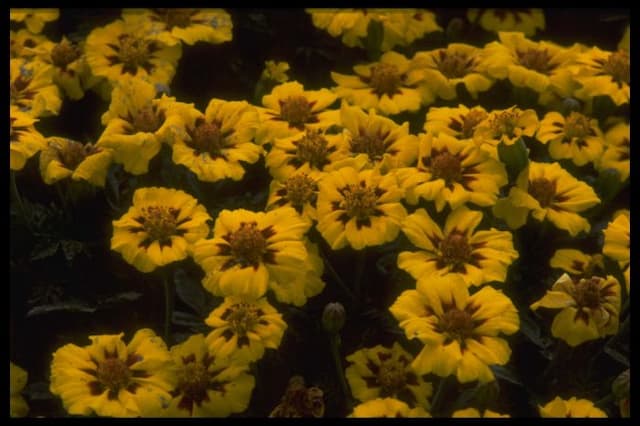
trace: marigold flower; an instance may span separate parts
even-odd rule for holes
[[[425,345],[411,364],[417,374],[433,373],[439,376],[444,377],[455,374],[459,382],[464,383],[476,380],[484,383],[496,380],[489,366],[506,364],[510,358],[511,350],[507,342],[498,336],[502,334],[510,335],[519,330],[519,319],[517,311],[510,299],[501,292],[489,286],[485,286],[470,296],[466,284],[460,276],[434,277],[429,276],[417,281],[416,290],[409,290],[402,293],[389,309],[404,330],[408,339],[418,338]]]
[[[249,211],[242,209],[221,211],[216,219],[213,238],[200,241],[194,247],[194,259],[204,270],[206,274],[203,280],[204,287],[214,295],[223,296],[242,296],[249,299],[257,299],[264,295],[270,286],[285,286],[292,283],[309,270],[308,260],[309,256],[302,237],[311,225],[299,216],[293,208],[283,207],[266,213]]]
[[[311,223],[317,220],[316,202],[318,193],[318,188],[317,181],[305,173],[297,173],[292,175],[282,182],[275,179],[271,181],[266,210],[271,210],[286,206],[294,208],[300,216]]]
[[[55,8],[39,8],[35,9],[13,8],[10,11],[10,21],[24,22],[27,28],[31,33],[38,34],[43,30],[45,23],[55,21],[59,18],[59,9]]]
[[[368,9],[367,13],[372,15],[372,20],[380,22],[383,28],[383,37],[380,47],[381,52],[386,52],[392,49],[396,46],[407,46],[429,33],[443,30],[437,23],[435,13],[425,9],[398,9]]]
[[[171,358],[164,342],[149,329],[141,329],[136,332],[129,344],[125,344],[122,340],[124,333],[113,335],[90,335],[91,344],[84,347],[68,344],[58,349],[53,355],[50,391],[61,398],[65,409],[72,415],[93,415],[113,417],[135,417],[158,411],[162,402],[170,399],[170,391],[174,388],[176,379],[172,368]]]
[[[542,9],[507,9],[503,8],[493,9],[484,9],[470,8],[467,12],[467,17],[470,22],[479,24],[484,30],[497,33],[501,31],[518,31],[523,33],[528,37],[533,36],[539,30],[545,30],[545,17]]]
[[[497,149],[497,145],[502,143],[508,146],[514,144],[523,136],[532,137],[538,129],[539,123],[536,112],[532,109],[522,110],[513,105],[512,107],[502,110],[494,110],[481,122],[477,126],[474,133],[474,140],[480,147],[488,152],[496,159],[498,159]]]
[[[477,126],[487,118],[488,114],[486,110],[481,106],[477,106],[469,108],[461,104],[454,108],[446,107],[433,107],[428,110],[424,127],[425,132],[430,133],[436,136],[441,132],[454,137],[460,140],[468,140],[473,138]]]
[[[246,364],[260,359],[264,354],[265,349],[269,348],[274,349],[278,348],[287,326],[279,312],[267,302],[266,297],[249,301],[243,298],[229,296],[224,299],[222,304],[213,310],[205,321],[213,329],[205,339],[211,353],[222,358],[229,357],[233,362]]]
[[[362,403],[354,407],[353,411],[348,417],[355,417],[368,418],[375,417],[379,418],[386,417],[390,418],[407,417],[431,417],[431,415],[421,407],[411,408],[405,403],[394,398],[377,398]]]
[[[605,149],[603,154],[595,160],[595,166],[597,170],[602,171],[608,169],[616,169],[620,174],[620,178],[622,182],[628,179],[630,171],[630,126],[628,123],[620,122],[609,129],[604,136]]]
[[[472,285],[477,286],[490,281],[505,282],[508,266],[518,257],[518,253],[513,247],[511,232],[494,229],[475,231],[483,216],[482,211],[474,211],[462,206],[452,211],[447,218],[443,229],[422,208],[407,217],[402,225],[403,232],[414,245],[421,250],[415,252],[407,251],[399,253],[397,263],[399,268],[406,270],[417,280],[430,277],[459,275],[468,286]]]
[[[488,206],[494,204],[497,199],[500,188],[508,183],[507,175],[504,164],[493,158],[486,152],[470,141],[464,142],[442,133],[435,137],[431,133],[418,135],[418,162],[416,167],[398,169],[398,176],[402,186],[406,189],[406,199],[411,204],[417,204],[419,198],[435,201],[436,211],[441,211],[447,203],[453,210],[466,203],[472,203],[481,206]]]
[[[233,413],[241,412],[247,409],[255,383],[255,378],[248,373],[248,364],[233,362],[230,358],[222,357],[209,349],[202,334],[191,336],[182,343],[171,347],[170,352],[175,368],[175,373],[177,380],[177,385],[171,393],[171,399],[164,410],[160,411],[157,415],[172,417],[226,417]]]
[[[630,52],[626,50],[619,50],[614,52],[604,51],[596,47],[578,55],[573,77],[581,86],[575,93],[576,98],[587,101],[596,96],[609,96],[616,106],[630,102]]]
[[[567,272],[576,278],[583,277],[587,278],[595,274],[593,272],[604,272],[604,265],[602,255],[598,254],[590,255],[586,254],[581,251],[573,249],[558,249],[554,254],[550,261],[550,267],[561,269]]]
[[[192,245],[197,241],[206,237],[209,231],[207,221],[211,219],[206,210],[195,198],[180,190],[156,187],[138,188],[133,194],[133,205],[120,219],[113,221],[114,232],[111,241],[111,249],[120,253],[126,261],[142,272],[150,272],[160,266],[184,259],[191,253]]]
[[[346,357],[347,361],[351,363],[346,369],[345,374],[354,397],[358,400],[363,402],[374,399],[388,397],[396,398],[412,406],[419,406],[425,409],[430,409],[429,399],[432,394],[432,385],[424,381],[423,377],[415,372],[411,366],[414,357],[404,350],[396,341],[390,349],[381,345],[370,348],[361,349]]]
[[[342,42],[349,47],[362,46],[361,38],[367,37],[368,26],[372,15],[362,10],[350,9],[306,9],[306,12],[310,14],[313,25],[318,28],[326,30],[332,37],[337,37],[342,36]]]
[[[392,172],[382,176],[376,169],[358,171],[352,167],[344,167],[328,174],[319,183],[319,192],[317,206],[319,220],[316,228],[334,251],[348,245],[357,250],[393,241],[399,233],[401,221],[406,217],[406,211],[400,202],[405,192],[398,187],[396,176]]]
[[[543,406],[539,406],[540,416],[544,418],[559,418],[564,417],[569,418],[584,418],[588,417],[599,418],[604,418],[608,417],[604,411],[594,406],[593,402],[586,399],[579,399],[575,397],[565,400],[557,396],[555,399]]]
[[[108,169],[112,161],[112,154],[111,150],[96,146],[90,143],[85,144],[62,137],[49,137],[40,155],[40,171],[45,183],[51,185],[60,180],[70,177],[74,180],[83,180],[97,187],[104,187]]]
[[[28,375],[26,371],[13,363],[14,362],[10,362],[10,417],[25,417],[29,411],[29,407],[25,399],[21,394],[28,380]]]
[[[10,105],[19,107],[21,111],[25,112],[34,117],[57,115],[61,107],[62,101],[58,87],[53,83],[53,76],[54,70],[52,66],[46,64],[41,61],[28,61],[22,58],[10,59]]]
[[[627,292],[629,292],[630,286],[630,211],[625,209],[617,211],[614,215],[613,220],[609,223],[604,231],[604,239],[603,254],[614,260],[618,261],[619,266],[623,271]]]
[[[290,79],[286,73],[290,68],[289,63],[282,61],[277,62],[273,60],[266,60],[265,63],[265,67],[263,70],[260,78],[263,80],[274,81],[272,82],[283,83]]]
[[[488,409],[485,410],[481,413],[478,409],[474,408],[467,408],[454,411],[451,417],[454,418],[508,418],[512,417],[508,414],[501,414]]]
[[[531,305],[531,310],[536,310],[541,307],[556,309],[562,309],[555,317],[551,327],[552,335],[565,341],[572,347],[588,341],[617,333],[619,322],[620,298],[620,284],[611,274],[605,278],[594,276],[586,278],[572,278],[565,272],[554,284],[541,299]]]
[[[21,111],[15,106],[10,106],[10,170],[23,170],[27,160],[47,146],[44,137],[35,129],[34,124],[39,120]]]
[[[404,56],[395,52],[391,51],[382,55],[378,62],[354,66],[355,76],[331,72],[331,77],[339,85],[332,89],[339,97],[366,110],[374,108],[384,115],[394,115],[404,111],[417,111],[423,103],[431,103],[432,99],[423,100],[421,93],[416,87],[424,77],[424,73],[418,69]]]
[[[526,223],[529,211],[536,220],[542,221],[546,218],[558,228],[568,231],[571,236],[575,236],[582,231],[589,232],[590,222],[578,214],[598,204],[600,200],[594,191],[590,186],[574,177],[566,171],[557,163],[541,163],[530,161],[528,166],[518,176],[516,186],[511,189],[507,198],[498,200],[493,208],[494,215],[505,220],[511,229],[517,229]]]
[[[10,30],[10,59],[18,58],[31,59],[36,55],[34,48],[45,42],[49,42],[48,38],[43,35],[33,33],[26,29],[21,29],[17,31]]]
[[[181,164],[193,171],[200,180],[210,182],[230,178],[237,181],[242,179],[245,173],[243,163],[252,164],[259,160],[263,148],[253,142],[258,125],[258,114],[255,108],[245,101],[226,101],[219,99],[211,99],[204,114],[194,109],[185,123],[184,133],[180,132],[173,139],[172,147],[173,153],[172,159],[177,164]]]

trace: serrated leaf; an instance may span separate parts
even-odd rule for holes
[[[52,304],[43,305],[37,306],[31,309],[27,312],[26,317],[31,317],[50,313],[60,311],[75,312],[92,313],[96,311],[96,308],[89,305],[83,302],[77,301],[72,302],[63,302]]]

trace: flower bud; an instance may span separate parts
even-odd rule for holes
[[[333,303],[328,303],[325,307],[322,316],[322,324],[325,330],[329,333],[334,334],[339,332],[342,328],[345,322],[346,315],[345,310],[342,304],[338,302]]]

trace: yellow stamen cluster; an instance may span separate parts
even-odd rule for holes
[[[292,126],[300,126],[308,122],[312,114],[312,107],[304,96],[290,96],[280,103],[280,116]]]
[[[402,79],[397,67],[395,65],[383,63],[379,63],[371,68],[371,74],[369,84],[375,91],[380,96],[384,94],[393,95],[401,85]]]
[[[152,240],[163,241],[169,240],[171,236],[176,234],[177,218],[179,211],[174,208],[165,206],[148,206],[143,208],[142,207],[143,223],[143,228]]]
[[[359,185],[349,184],[343,191],[343,199],[342,206],[350,217],[361,219],[365,219],[369,217],[374,213],[376,206],[378,197],[375,192],[374,188]]]
[[[458,157],[446,151],[438,154],[431,160],[431,170],[434,177],[444,179],[447,184],[453,182],[459,181],[462,176],[462,168],[461,163]]]
[[[125,389],[130,383],[132,375],[125,362],[117,358],[107,358],[98,364],[96,371],[96,375],[98,382],[113,393],[117,394],[121,389]]]
[[[547,74],[555,67],[551,62],[551,56],[547,50],[548,49],[539,49],[529,48],[525,51],[518,51],[517,54],[520,64],[526,68],[536,71],[543,74]]]
[[[440,242],[439,247],[441,254],[441,258],[446,264],[455,266],[461,265],[469,261],[472,253],[472,250],[465,235],[453,232],[448,235]]]
[[[306,203],[311,201],[316,189],[316,185],[313,179],[311,179],[308,175],[301,173],[289,177],[285,183],[285,187],[287,192],[287,198],[295,208],[301,208]]]
[[[440,60],[437,64],[439,71],[446,77],[450,79],[461,78],[473,71],[473,58],[469,58],[464,54],[459,52],[451,53],[443,50],[443,55],[441,55]]]
[[[258,230],[255,222],[250,223],[242,222],[240,228],[230,235],[229,242],[233,257],[244,266],[249,265],[257,265],[260,261],[266,249],[266,240],[262,233]]]
[[[551,181],[545,178],[538,178],[529,182],[529,186],[528,191],[530,195],[538,201],[543,208],[548,207],[552,202],[556,194],[556,187],[557,185],[555,181]]]
[[[318,130],[307,129],[304,136],[299,140],[297,141],[296,152],[296,156],[302,163],[308,163],[313,167],[317,169],[322,169],[328,162],[329,147],[328,142],[322,134]]]
[[[619,51],[611,53],[601,68],[608,74],[611,75],[616,82],[630,84],[630,62],[629,53],[623,50],[619,50]]]

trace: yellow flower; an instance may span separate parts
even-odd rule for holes
[[[53,82],[54,68],[40,61],[28,61],[22,58],[10,59],[10,105],[19,107],[21,111],[25,112],[34,117],[57,115],[61,107],[62,101],[58,87]]]
[[[258,114],[255,108],[245,101],[227,101],[219,99],[211,99],[204,114],[194,109],[185,123],[185,131],[183,136],[176,135],[172,147],[173,153],[172,158],[175,163],[184,165],[196,174],[201,181],[213,182],[227,178],[237,181],[242,179],[245,173],[244,164],[252,164],[259,160],[263,148],[253,142],[258,126]]]
[[[278,311],[267,302],[266,297],[250,301],[233,296],[227,296],[222,304],[213,310],[205,321],[213,329],[205,339],[210,352],[221,358],[229,357],[235,363],[246,364],[261,359],[266,348],[277,349],[279,346],[287,326]]]
[[[345,133],[329,134],[321,130],[307,129],[303,132],[300,132],[290,137],[278,138],[274,141],[271,148],[266,156],[265,163],[273,177],[282,181],[295,174],[304,173],[315,179],[319,178],[323,173],[332,169],[341,160],[347,159],[349,155],[347,142]]]
[[[273,60],[266,60],[265,63],[265,67],[263,70],[260,78],[263,80],[267,80],[272,81],[279,83],[283,83],[289,80],[288,74],[286,74],[290,67],[288,63],[283,61],[277,62]]]
[[[150,160],[159,152],[162,144],[172,142],[176,135],[184,133],[184,122],[191,110],[191,105],[175,101],[175,98],[164,95],[160,98],[156,98],[156,88],[152,84],[141,79],[129,79],[117,84],[112,93],[111,103],[107,112],[102,115],[102,122],[106,127],[96,144],[100,147],[113,149],[115,162],[123,165],[127,172],[137,175],[147,173]]]
[[[454,418],[508,418],[512,417],[508,414],[501,414],[488,409],[484,410],[481,414],[478,409],[472,408],[467,408],[454,411],[451,417]]]
[[[270,94],[263,96],[262,103],[265,108],[259,108],[261,123],[257,138],[260,144],[271,143],[278,138],[283,138],[296,135],[306,129],[325,129],[339,122],[338,112],[334,110],[325,110],[336,101],[337,96],[327,89],[322,89],[314,91],[304,90],[303,86],[295,80],[275,86]]]
[[[417,338],[425,345],[411,364],[417,374],[431,373],[444,377],[455,374],[460,384],[477,380],[484,383],[496,380],[489,365],[504,365],[509,361],[511,350],[506,340],[499,337],[500,334],[510,335],[519,330],[519,319],[517,311],[510,299],[501,292],[489,286],[485,286],[470,296],[466,284],[458,275],[449,277],[426,277],[417,282],[416,290],[409,290],[402,293],[390,308],[391,312],[398,321],[408,339]]]
[[[216,219],[213,238],[200,241],[194,247],[194,259],[202,267],[206,274],[203,280],[204,287],[213,294],[219,296],[242,296],[249,299],[256,299],[262,297],[271,285],[285,285],[295,280],[309,269],[308,263],[308,253],[302,238],[311,225],[299,216],[293,208],[283,207],[267,212],[254,212],[242,209],[221,211]]]
[[[362,46],[361,38],[366,37],[369,23],[371,19],[371,15],[363,10],[347,9],[305,9],[311,16],[312,22],[315,27],[326,30],[332,37],[337,37],[342,36],[342,42],[349,47]]]
[[[402,400],[411,406],[419,406],[426,409],[430,408],[429,398],[432,394],[432,385],[424,381],[423,377],[417,374],[410,365],[414,357],[404,350],[396,341],[390,349],[381,345],[370,348],[361,349],[346,357],[347,361],[351,363],[346,369],[345,374],[354,397],[358,400],[363,402],[377,398],[392,397]]]
[[[417,111],[423,102],[421,93],[416,86],[424,77],[422,71],[414,67],[406,57],[398,53],[391,51],[382,55],[378,62],[353,66],[356,75],[348,75],[331,72],[331,77],[339,85],[332,89],[339,97],[366,110],[373,108],[384,115],[393,115],[406,111]],[[423,103],[430,103],[433,99],[426,99]]]
[[[44,137],[35,129],[34,124],[38,120],[26,113],[20,111],[18,107],[12,105],[10,108],[10,170],[23,170],[27,160],[47,146]]]
[[[10,361],[10,417],[25,417],[29,411],[29,407],[25,399],[21,394],[28,380],[28,375],[26,371]]]
[[[602,171],[610,168],[617,170],[620,174],[620,178],[623,183],[628,179],[630,171],[630,127],[628,123],[620,122],[609,129],[604,136],[605,149],[604,153],[596,160],[595,165],[597,170]]]
[[[617,333],[619,324],[620,296],[620,284],[611,274],[605,278],[595,276],[573,279],[565,272],[554,284],[541,299],[531,305],[531,310],[536,310],[541,307],[561,310],[555,317],[551,327],[552,335],[563,340],[573,347],[585,342]]]
[[[457,97],[456,87],[460,84],[464,85],[471,96],[476,100],[479,92],[488,91],[495,81],[486,76],[480,66],[483,55],[483,50],[472,45],[457,43],[451,43],[444,48],[416,53],[413,59],[413,66],[424,70],[423,89],[432,94],[428,97],[433,99],[437,97],[447,100],[451,100]]]
[[[429,133],[419,135],[418,150],[418,163],[416,167],[399,169],[398,173],[401,184],[407,191],[406,195],[407,201],[411,204],[417,204],[419,198],[435,201],[436,211],[441,211],[447,203],[454,209],[469,202],[481,206],[493,205],[497,199],[500,188],[508,183],[505,167],[502,163],[494,159],[486,152],[470,141],[463,142],[441,132],[436,138]]]
[[[152,38],[150,34],[152,23],[148,20],[141,20],[131,16],[125,16],[123,20],[117,20],[105,26],[93,29],[87,37],[85,48],[87,61],[94,75],[104,77],[112,83],[131,77],[139,77],[146,78],[153,84],[157,83],[168,85],[174,76],[177,63],[182,53],[181,44],[170,46]]]
[[[179,417],[227,417],[232,413],[243,412],[248,406],[255,383],[255,378],[248,373],[248,364],[233,362],[230,358],[222,357],[217,353],[210,351],[202,334],[191,336],[182,343],[171,347],[170,352],[175,368],[175,374],[177,378],[177,385],[171,393],[172,398],[168,401],[166,409],[158,412],[158,416]]]
[[[46,22],[56,21],[59,17],[59,9],[55,8],[44,8],[32,9],[12,8],[10,11],[10,21],[24,22],[27,28],[31,33],[38,34],[42,31]]]
[[[317,181],[305,173],[295,173],[282,182],[275,179],[271,181],[266,210],[271,210],[286,206],[294,208],[300,216],[310,223],[318,219],[316,208],[315,206],[318,193],[318,188]]]
[[[588,117],[578,112],[573,111],[566,117],[554,111],[547,113],[540,123],[540,127],[536,136],[539,141],[545,144],[549,143],[549,153],[553,159],[571,159],[577,166],[583,166],[600,158],[603,150],[604,138],[596,120]]]
[[[368,114],[361,108],[357,106],[350,106],[343,101],[340,113],[341,120],[346,132],[345,137],[349,145],[349,150],[352,156],[364,156],[363,160],[356,160],[357,163],[363,162],[372,167],[380,166],[380,170],[383,174],[392,169],[409,166],[414,163],[417,155],[417,138],[409,133],[409,122],[405,122],[401,125],[386,117],[377,115],[375,110],[371,109]]]
[[[437,31],[443,31],[436,21],[436,15],[432,12],[425,9],[390,9],[368,9],[366,13],[372,15],[372,20],[381,22],[383,29],[383,37],[380,49],[383,53],[392,49],[397,45],[406,46],[411,44],[416,40],[422,38],[425,34]]]
[[[630,51],[620,50],[614,52],[604,51],[596,47],[592,48],[577,56],[573,77],[582,87],[575,91],[575,97],[581,100],[588,101],[597,96],[609,96],[616,106],[630,102]]]
[[[170,399],[170,391],[174,388],[175,378],[170,355],[164,342],[149,329],[142,329],[137,331],[128,345],[122,341],[123,333],[112,335],[99,335],[89,336],[91,344],[84,347],[68,344],[58,349],[53,355],[50,391],[61,398],[65,409],[72,415],[120,417],[134,417],[157,410],[162,402]]]
[[[218,44],[232,40],[233,26],[230,15],[222,9],[194,9],[184,8],[154,9],[126,9],[122,11],[124,19],[139,19],[143,24],[150,23],[150,31],[151,37],[169,46],[173,46],[182,42],[188,45],[192,45],[199,41],[214,44]]]
[[[402,226],[403,232],[414,245],[420,250],[415,252],[407,251],[398,254],[398,267],[407,271],[417,280],[432,277],[459,275],[468,286],[472,285],[477,286],[492,281],[505,282],[508,266],[518,257],[518,253],[513,247],[511,232],[494,229],[475,231],[483,216],[482,211],[472,211],[463,206],[454,210],[448,215],[443,230],[422,208],[407,217]]]
[[[486,110],[481,106],[477,106],[469,108],[459,103],[458,107],[433,107],[428,110],[423,129],[428,133],[432,133],[435,137],[441,132],[454,137],[460,140],[465,140],[472,139],[476,128],[479,124],[487,118],[488,114]]]
[[[543,406],[539,406],[539,412],[541,417],[546,418],[592,418],[604,418],[608,417],[604,411],[594,406],[594,403],[585,399],[578,399],[575,397],[565,400],[557,396],[555,399]]]
[[[578,250],[572,249],[557,249],[550,261],[550,267],[561,269],[569,273],[576,278],[583,277],[589,277],[595,274],[593,272],[604,272],[604,265],[602,255],[598,254],[590,255],[584,253]]]
[[[348,417],[361,418],[379,418],[386,417],[390,418],[407,417],[431,417],[431,415],[421,407],[411,408],[405,403],[394,398],[377,398],[362,403],[354,407],[353,411]]]
[[[484,120],[477,125],[474,135],[474,140],[480,147],[488,152],[496,159],[498,159],[497,149],[497,145],[502,143],[508,146],[513,144],[523,136],[532,137],[538,129],[539,123],[536,112],[532,109],[522,110],[513,105],[512,107],[502,110],[492,110]]]
[[[70,177],[74,180],[83,180],[97,187],[104,187],[108,169],[112,161],[112,151],[88,143],[84,144],[73,140],[60,137],[49,137],[40,155],[40,171],[45,183],[51,185],[60,180]]]
[[[497,217],[505,220],[510,228],[517,229],[526,223],[529,211],[535,220],[542,221],[546,218],[558,228],[566,230],[573,237],[582,231],[589,232],[590,222],[578,214],[598,204],[600,200],[594,191],[590,186],[574,177],[566,171],[557,163],[541,163],[530,161],[528,166],[518,176],[516,186],[512,187],[507,198],[499,199],[493,209],[493,214]]]
[[[211,220],[206,210],[195,198],[180,190],[156,187],[138,188],[134,193],[132,206],[120,219],[113,221],[114,232],[111,241],[111,249],[120,253],[126,261],[142,272],[150,272],[160,266],[184,259],[191,253],[192,245],[197,241],[206,237],[209,231],[207,221]]]
[[[316,228],[334,251],[348,245],[357,250],[370,246],[380,245],[394,240],[400,231],[400,224],[407,214],[401,203],[404,191],[398,187],[396,176],[392,172],[382,176],[376,169],[371,169],[359,171],[352,167],[344,167],[336,171],[328,173],[319,183],[319,191],[317,207],[319,221]]]
[[[21,29],[16,32],[10,30],[10,59],[19,58],[23,58],[28,59],[33,58],[37,53],[33,50],[42,43],[49,42],[46,36],[35,34],[26,29]]]
[[[614,260],[618,261],[619,266],[623,271],[627,292],[629,292],[630,284],[630,211],[625,209],[616,212],[613,219],[604,231],[604,239],[603,254]]]
[[[518,31],[529,37],[534,35],[539,30],[545,30],[545,17],[542,9],[529,9],[511,10],[503,8],[495,9],[482,9],[470,8],[467,12],[467,17],[470,22],[479,24],[484,30],[492,32],[509,31]]]

